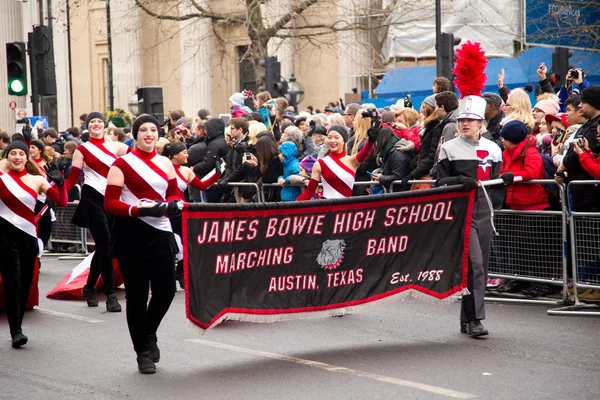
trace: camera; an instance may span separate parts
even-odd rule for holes
[[[252,157],[250,153],[245,153],[244,158],[245,161],[251,161],[252,159]]]
[[[572,70],[570,76],[571,74],[571,78],[576,79],[580,78],[579,77],[579,71],[575,70]]]
[[[411,101],[411,96],[412,95],[408,94],[407,95],[404,99],[404,107],[407,108],[412,108],[413,106],[412,102]]]
[[[369,109],[367,109],[362,111],[362,118],[370,118],[374,120],[378,118],[379,118],[379,114],[377,110],[373,108]]]

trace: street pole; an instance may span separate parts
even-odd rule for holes
[[[110,0],[106,0],[106,5],[107,27],[107,35],[108,57],[108,86],[109,108],[111,111],[114,110],[114,96],[113,83],[112,50],[111,25],[110,6]]]
[[[441,61],[439,56],[439,52],[441,49],[441,0],[436,0],[435,7],[436,41],[435,47],[436,51],[436,66],[437,76],[442,76],[442,68]]]
[[[30,65],[30,77],[31,95],[32,111],[34,116],[39,116],[39,98],[38,94],[37,73],[36,51],[34,35],[31,31],[28,35],[28,49]]]

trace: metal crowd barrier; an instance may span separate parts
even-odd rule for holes
[[[56,207],[52,209],[57,220],[52,223],[51,234],[49,241],[54,248],[54,244],[68,244],[81,247],[77,253],[87,253],[86,238],[86,230],[75,225],[71,221],[77,207],[77,203],[71,202],[65,207]]]
[[[264,189],[267,188],[283,188],[277,183],[261,183],[260,186],[262,201],[266,201],[266,197]],[[355,186],[382,186],[384,193],[387,193],[387,189],[378,182],[372,181],[359,181],[355,182]],[[292,186],[304,188],[307,186],[305,185],[286,185],[288,186]],[[322,188],[323,184],[319,182],[318,187]]]
[[[580,299],[580,291],[593,290],[600,290],[600,212],[582,212],[573,210],[573,202],[570,201],[569,213],[570,235],[571,264],[572,268],[574,305],[548,310],[548,315],[574,315],[579,316],[600,315],[600,305],[582,303]],[[570,200],[573,186],[595,185],[600,186],[600,181],[571,181],[567,187],[567,191]],[[600,198],[596,197],[596,201],[600,204]]]

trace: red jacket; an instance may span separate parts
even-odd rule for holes
[[[545,175],[543,163],[542,159],[536,148],[536,141],[534,137],[529,135],[526,139],[511,149],[505,149],[503,153],[503,159],[501,173],[511,172],[516,176],[522,177],[524,181],[535,179],[544,179]],[[507,186],[506,198],[506,202],[511,209],[518,210],[542,210],[549,207],[547,195],[541,184],[523,184],[518,183]]]
[[[600,157],[594,159],[593,153],[584,151],[579,155],[579,159],[582,166],[587,173],[596,179],[600,179]]]
[[[419,135],[422,126],[416,125],[411,128],[406,128],[402,130],[395,129],[391,124],[383,123],[382,126],[390,128],[399,138],[404,139],[411,142],[415,144],[415,150],[418,154],[420,151],[420,146],[421,138]]]

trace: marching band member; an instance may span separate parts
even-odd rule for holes
[[[323,198],[330,199],[346,198],[351,197],[358,167],[367,159],[376,142],[379,131],[377,127],[373,127],[368,130],[368,140],[357,154],[351,156],[346,154],[345,150],[348,139],[348,133],[345,127],[337,125],[332,125],[329,129],[327,135],[327,140],[328,152],[325,157],[319,159],[313,166],[311,177],[307,187],[296,200],[310,200],[314,194],[318,186],[319,182],[323,182]]]
[[[64,208],[67,204],[67,193],[62,175],[55,164],[48,164],[44,167],[47,178],[56,184],[56,189],[41,175],[37,167],[29,158],[29,147],[22,141],[14,141],[6,148],[8,170],[0,176],[0,238],[0,270],[5,292],[5,302],[13,348],[19,348],[27,343],[28,339],[22,332],[22,324],[25,308],[33,278],[36,259],[43,250],[43,246],[37,236],[36,217],[34,211],[38,195],[44,194],[52,201]]]
[[[160,126],[158,120],[152,116],[145,114],[137,117],[132,126],[132,133],[136,143],[135,149],[130,153],[117,159],[113,164],[108,174],[104,203],[106,211],[116,216],[112,232],[112,242],[110,254],[117,259],[123,275],[126,294],[126,314],[129,331],[137,357],[138,368],[141,373],[156,373],[155,363],[160,360],[160,352],[157,343],[156,333],[162,319],[168,310],[175,294],[175,255],[178,250],[169,219],[165,215],[166,211],[173,212],[178,211],[177,200],[182,200],[178,190],[175,170],[171,162],[166,158],[156,154],[155,148],[159,135]],[[140,200],[155,202],[154,206],[146,208],[138,206]],[[153,292],[148,302],[148,297],[150,286]]]
[[[180,142],[175,142],[165,146],[163,153],[164,156],[168,156],[172,163],[175,170],[179,193],[181,198],[186,198],[185,193],[189,185],[201,191],[205,191],[219,179],[220,175],[220,161],[217,159],[214,172],[210,172],[201,180],[197,177],[192,170],[185,165],[188,161],[188,152],[184,143]],[[181,241],[182,237],[182,227],[181,212],[170,216],[171,225],[177,240]],[[183,257],[181,251],[177,256],[176,279],[182,289],[185,289],[183,270]]]
[[[120,312],[121,308],[115,292],[113,263],[109,255],[109,249],[111,237],[109,228],[112,224],[112,217],[106,213],[103,206],[108,172],[111,166],[118,157],[126,154],[129,146],[119,142],[109,142],[104,140],[104,131],[105,123],[104,116],[98,112],[92,112],[87,115],[86,124],[90,133],[90,140],[78,146],[73,155],[71,171],[66,182],[66,188],[69,192],[76,184],[82,170],[84,174],[84,182],[81,192],[81,199],[74,214],[72,222],[76,225],[90,230],[95,244],[95,251],[91,263],[87,282],[82,291],[89,307],[98,307],[95,287],[99,276],[102,276],[104,290],[106,297],[106,309],[110,312]]]

